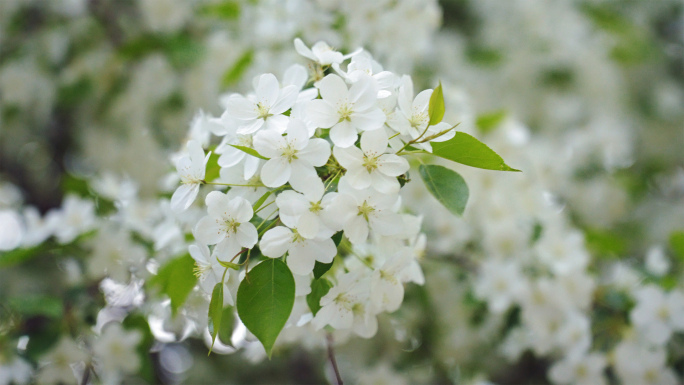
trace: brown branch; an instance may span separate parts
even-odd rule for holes
[[[334,353],[333,346],[333,336],[329,331],[326,335],[327,348],[328,356],[333,368],[337,381],[337,385],[343,385],[343,381],[339,372]]]

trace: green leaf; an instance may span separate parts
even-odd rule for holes
[[[233,333],[235,316],[234,315],[233,306],[229,306],[224,308],[222,314],[221,321],[218,333],[218,336],[222,343],[228,345],[232,346],[231,338]]]
[[[671,234],[669,239],[670,247],[675,254],[680,260],[684,261],[684,231],[676,231]]]
[[[226,88],[234,84],[239,80],[249,67],[253,61],[254,51],[250,49],[245,52],[235,63],[232,68],[226,71],[223,76],[221,82],[222,87]]]
[[[456,215],[462,215],[464,211],[469,195],[469,191],[464,179],[456,172],[445,167],[437,165],[421,165],[419,171],[422,178],[429,192],[452,213]]]
[[[445,111],[445,106],[442,87],[441,82],[434,90],[430,98],[428,111],[430,120],[429,121],[429,125],[435,125],[441,122],[443,118]]]
[[[253,268],[242,281],[238,289],[237,298],[237,308],[239,317],[245,325],[262,343],[270,359],[273,346],[279,334],[291,313],[294,304],[295,290],[295,282],[292,274],[286,264],[278,259],[267,259]]]
[[[442,142],[431,142],[434,155],[466,165],[478,168],[501,171],[514,171],[519,172],[521,171],[508,166],[500,156],[486,145],[475,138],[463,132],[456,132],[452,139]]]
[[[500,110],[488,113],[477,116],[476,121],[476,125],[481,133],[487,133],[491,131],[499,125],[503,120],[506,116],[506,110]]]
[[[319,278],[327,272],[333,266],[333,262],[327,263],[322,263],[318,261],[316,261],[313,272],[314,274],[314,278],[317,279]]]
[[[270,158],[265,157],[260,154],[255,150],[251,148],[243,146],[237,145],[231,145],[231,146],[248,154],[257,158],[265,160],[269,160]]]
[[[268,191],[264,194],[254,203],[253,208],[254,211],[258,210],[263,204],[266,200],[272,193],[272,189],[271,191]]]
[[[320,302],[321,298],[327,294],[332,287],[332,285],[327,279],[323,278],[319,278],[312,281],[311,286],[311,293],[308,294],[306,298],[307,303],[310,309],[314,315],[321,309]]]
[[[238,264],[220,260],[221,259],[217,259],[220,265],[224,267],[236,270],[238,270],[240,269],[240,265]]]
[[[53,297],[42,295],[23,295],[25,296],[10,298],[8,301],[9,307],[13,310],[25,317],[36,316],[45,316],[51,318],[61,318],[63,314],[63,302],[61,298]]]
[[[172,313],[175,315],[178,309],[185,301],[197,282],[197,278],[193,273],[195,262],[188,253],[169,262],[159,269],[158,275],[149,280],[150,284],[159,287],[161,292],[165,294],[170,298]]]
[[[208,312],[208,328],[212,338],[212,343],[209,352],[210,354],[212,349],[217,335],[218,335],[223,313],[223,282],[220,282],[215,285],[213,289]]]
[[[204,15],[216,17],[225,20],[235,20],[239,17],[240,13],[240,3],[237,1],[225,1],[215,4],[209,4],[205,5],[200,9],[200,13]]]
[[[625,239],[614,232],[606,230],[588,228],[584,230],[587,247],[591,252],[601,257],[619,257],[625,254],[628,249],[628,245]]]
[[[205,181],[210,182],[214,181],[216,179],[220,176],[220,171],[221,167],[218,165],[218,161],[219,155],[214,152],[212,152],[207,163],[205,175]]]
[[[48,252],[51,247],[47,241],[39,245],[29,248],[20,248],[0,253],[0,268],[4,268],[12,266],[23,263],[40,255],[44,253]]]

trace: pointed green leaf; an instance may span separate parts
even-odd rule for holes
[[[333,266],[333,262],[327,263],[322,263],[318,261],[316,261],[313,271],[315,280],[319,278],[327,272]]]
[[[165,294],[170,298],[172,313],[175,315],[179,307],[183,305],[187,297],[194,287],[197,281],[197,277],[193,273],[195,262],[188,253],[169,262],[159,269],[158,275],[149,280],[150,285],[155,285],[159,287],[161,292]]]
[[[223,282],[220,282],[215,285],[213,289],[208,312],[208,328],[212,338],[212,343],[209,352],[210,353],[220,328],[223,311]]]
[[[684,261],[684,231],[676,231],[671,234],[669,240],[670,247],[674,253],[680,260]]]
[[[434,90],[430,98],[429,103],[428,111],[429,115],[429,125],[435,125],[441,122],[443,118],[445,111],[445,106],[442,87],[441,82]]]
[[[273,190],[269,191],[268,191],[264,194],[254,203],[253,208],[254,211],[258,210],[263,204],[267,198],[271,195],[272,191]]]
[[[234,310],[232,306],[228,306],[223,309],[220,326],[218,332],[218,336],[222,343],[226,345],[232,346],[231,338],[233,333],[235,317]]]
[[[240,269],[240,265],[239,264],[223,261],[219,259],[217,259],[220,265],[224,267],[236,270],[238,270]]]
[[[238,289],[237,300],[238,315],[249,331],[253,333],[262,343],[270,359],[275,341],[290,315],[294,304],[295,290],[295,282],[292,274],[286,264],[278,259],[269,258],[253,268],[242,281]]]
[[[458,215],[462,215],[464,211],[469,195],[469,190],[463,178],[456,172],[445,167],[436,165],[421,165],[419,171],[422,178],[429,192],[452,213]]]
[[[214,181],[216,179],[220,176],[220,168],[221,168],[218,164],[219,155],[214,152],[212,152],[209,157],[206,167],[205,177],[205,181],[210,182]]]
[[[521,171],[508,166],[500,156],[486,145],[470,135],[462,132],[456,132],[455,136],[451,139],[443,142],[430,142],[434,155],[466,165],[478,168],[501,171],[514,171],[519,172]]]
[[[269,160],[270,158],[265,157],[260,154],[255,150],[251,148],[245,146],[235,145],[231,145],[231,146],[248,154],[261,159],[265,160]]]
[[[252,63],[254,58],[254,51],[251,49],[245,51],[242,56],[235,61],[232,68],[228,69],[224,74],[221,80],[221,86],[226,88],[231,86],[240,80]]]
[[[312,281],[311,286],[311,293],[308,294],[306,298],[307,303],[310,309],[314,315],[321,309],[320,302],[321,298],[327,294],[333,285],[325,278],[320,278]]]
[[[488,113],[477,116],[476,121],[476,125],[479,130],[483,133],[487,133],[491,131],[502,123],[507,114],[506,110],[500,110]]]

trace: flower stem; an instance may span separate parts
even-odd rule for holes
[[[336,377],[337,385],[343,385],[343,381],[339,372],[335,357],[333,346],[333,336],[329,331],[326,335],[327,348],[328,356],[330,361]]]

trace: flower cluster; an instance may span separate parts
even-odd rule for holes
[[[283,259],[297,284],[296,302],[310,301],[296,323],[300,327],[309,323],[318,331],[328,324],[337,330],[347,330],[367,338],[376,334],[378,313],[396,311],[402,303],[405,282],[424,283],[424,278],[417,262],[423,251],[419,217],[404,212],[399,194],[410,167],[406,155],[431,152],[430,143],[446,141],[454,137],[454,126],[439,121],[433,90],[425,90],[414,96],[411,78],[386,71],[366,52],[360,50],[345,56],[319,41],[311,50],[298,38],[294,44],[298,52],[310,60],[309,70],[298,64],[289,67],[280,81],[273,73],[255,77],[253,94],[227,94],[220,99],[225,110],[220,117],[202,115],[197,118],[185,151],[177,155],[176,165],[180,184],[171,198],[171,208],[180,213],[193,204],[202,185],[215,187],[205,196],[206,213],[192,229],[197,244],[189,247],[196,264],[195,271],[207,294],[215,297],[215,287],[222,286],[223,304],[240,306],[240,293],[228,287],[229,278],[254,259]],[[221,140],[215,148],[215,164],[208,164],[211,154],[202,149],[199,138],[210,132]],[[207,180],[207,167],[219,169],[217,179]],[[312,292],[312,286],[326,286],[324,291]],[[246,269],[241,279],[249,280],[250,271]]]

